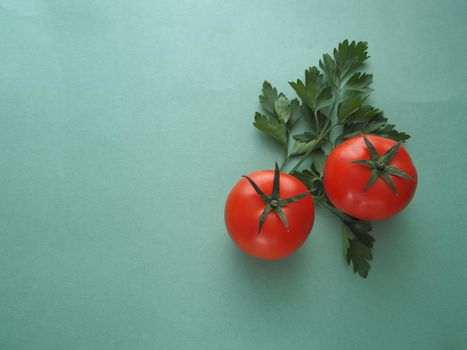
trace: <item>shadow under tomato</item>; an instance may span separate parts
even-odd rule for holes
[[[424,263],[423,260],[413,259],[411,257],[418,254],[419,245],[415,244],[416,226],[408,212],[403,212],[394,217],[384,221],[373,223],[373,234],[375,238],[375,245],[373,249],[373,255],[374,259],[371,265],[377,265],[379,271],[369,271],[376,275],[372,278],[379,280],[373,287],[375,291],[381,292],[381,294],[392,293],[398,294],[403,286],[405,288],[414,284],[423,272],[420,265]]]
[[[302,293],[305,285],[306,276],[309,276],[312,265],[310,254],[307,254],[306,243],[300,249],[290,256],[284,259],[278,260],[264,260],[250,256],[239,249],[231,242],[229,242],[229,247],[226,248],[231,256],[229,260],[231,264],[231,271],[235,279],[248,287],[252,295],[256,295],[263,300],[266,295],[270,298],[282,298],[286,295],[291,296],[297,296]]]

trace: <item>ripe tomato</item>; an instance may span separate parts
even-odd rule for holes
[[[417,184],[417,172],[407,152],[401,145],[390,139],[372,135],[367,135],[365,141],[365,136],[356,136],[342,143],[331,152],[327,159],[324,172],[324,186],[329,199],[338,209],[356,218],[364,220],[381,220],[386,219],[396,214],[405,208],[411,200],[415,192]]]
[[[278,179],[278,196],[280,200],[273,204],[281,203],[278,210],[270,209],[260,230],[259,225],[260,220],[269,202],[257,192],[247,178],[242,178],[233,188],[228,196],[225,208],[225,223],[230,236],[240,249],[249,254],[256,257],[269,260],[285,258],[297,250],[304,242],[308,236],[314,221],[314,204],[311,196],[302,182],[288,174],[280,173],[276,164],[276,175]],[[274,184],[275,172],[270,170],[254,172],[248,176],[266,196],[274,196]],[[295,198],[292,202],[285,203],[284,199],[290,199],[295,196],[300,197],[299,199]],[[280,218],[280,209],[284,215],[285,221]],[[286,223],[288,223],[289,230],[287,230]]]

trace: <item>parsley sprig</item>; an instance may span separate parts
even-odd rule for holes
[[[347,139],[360,134],[374,134],[389,138],[402,143],[410,137],[407,133],[396,130],[394,125],[389,123],[382,110],[367,103],[368,98],[373,90],[371,86],[373,79],[372,74],[361,71],[369,57],[367,43],[344,40],[333,50],[332,55],[325,53],[317,66],[313,66],[305,70],[304,78],[289,83],[299,98],[290,100],[267,81],[263,83],[262,93],[259,97],[264,113],[256,112],[254,126],[281,144],[284,150],[284,158],[280,170],[293,158],[300,158],[289,173],[303,182],[311,192],[315,201],[338,217],[343,222],[344,238],[344,255],[348,263],[353,265],[353,271],[366,279],[369,271],[374,241],[371,224],[352,217],[335,208],[326,196],[323,183],[323,174],[326,157],[333,148]],[[294,143],[289,153],[289,139],[296,122],[302,118],[308,122],[308,131],[293,135]],[[386,174],[376,168],[375,174],[381,176]],[[302,167],[307,159],[312,159],[308,166]]]

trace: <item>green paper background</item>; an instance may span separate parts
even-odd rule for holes
[[[466,170],[465,146],[467,103],[466,1],[206,1],[34,1],[0,0],[0,109],[0,349],[467,349]],[[254,113],[259,107],[257,98],[264,78],[289,95],[293,95],[287,82],[302,76],[304,70],[345,38],[368,41],[371,58],[367,67],[375,75],[372,103],[382,108],[398,128],[414,135],[406,145],[419,171],[419,186],[413,202],[401,215],[375,226],[376,247],[369,277],[366,281],[353,274],[342,257],[342,236],[340,222],[320,208],[310,238],[298,253],[281,262],[263,262],[240,253],[227,236],[223,220],[225,196],[241,174],[271,168],[282,152],[251,126]]]

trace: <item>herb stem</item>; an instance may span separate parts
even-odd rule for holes
[[[284,158],[282,163],[279,169],[279,171],[282,171],[284,167],[288,161],[289,159],[288,148],[287,145],[284,149]]]
[[[337,209],[330,206],[324,201],[323,200],[319,200],[318,203],[323,207],[327,209],[332,213],[338,217],[339,218],[345,221],[343,216]]]
[[[314,142],[313,146],[304,154],[300,160],[289,173],[290,174],[297,170],[308,157],[315,149],[316,147],[320,142],[334,127],[338,125],[339,124],[334,124],[329,127],[328,128],[329,123],[328,119],[323,129],[324,130]]]
[[[333,111],[339,100],[341,92],[341,87],[339,82],[339,87],[337,87],[335,98],[332,105],[331,104],[331,108],[329,112],[329,118],[332,118],[332,115]]]
[[[315,120],[316,130],[316,131],[317,136],[320,132],[319,123],[317,115],[317,111],[314,111],[313,114]]]

